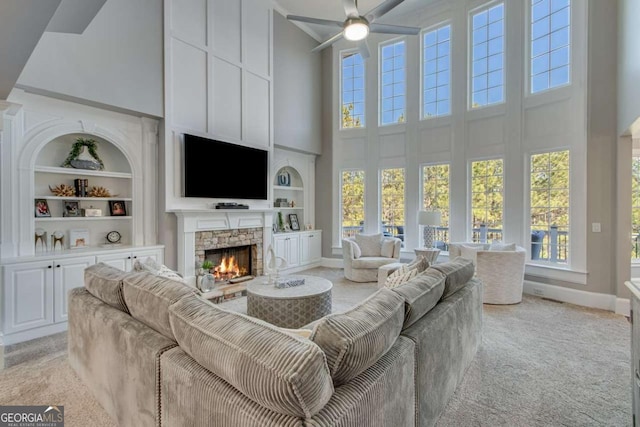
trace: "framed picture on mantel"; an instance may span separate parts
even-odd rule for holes
[[[295,231],[299,231],[300,229],[299,223],[298,221],[297,214],[289,214],[289,223],[290,221],[291,230]]]

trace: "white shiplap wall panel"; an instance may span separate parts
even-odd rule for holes
[[[380,157],[383,158],[404,157],[406,150],[405,143],[406,137],[404,132],[400,133],[385,135],[381,135],[379,139],[379,143]]]
[[[212,12],[211,17],[212,27],[211,31],[212,35],[212,45],[216,56],[217,56],[236,63],[241,63],[241,43],[242,39],[241,24],[241,6],[242,2],[238,1],[218,0],[212,2]]]
[[[171,88],[173,97],[172,110],[172,123],[181,127],[192,129],[199,132],[207,132],[207,57],[205,52],[174,38],[172,45],[172,75]]]
[[[254,145],[265,147],[269,147],[270,113],[269,103],[270,101],[270,82],[249,72],[244,72],[244,82],[243,103],[245,120],[243,121],[244,125],[244,140]]]
[[[207,42],[206,22],[207,0],[174,0],[174,6],[171,11],[172,32],[173,36],[190,43],[200,46],[206,46]]]
[[[215,132],[221,138],[227,138],[238,141],[242,139],[242,131],[241,124],[238,118],[241,117],[242,105],[241,101],[242,97],[242,72],[241,68],[218,58],[213,58],[212,72],[218,78],[212,79],[213,93],[213,106],[212,125]]]
[[[449,151],[451,148],[451,126],[444,126],[442,127],[420,130],[419,144],[418,149],[420,153],[432,153],[445,151]]]

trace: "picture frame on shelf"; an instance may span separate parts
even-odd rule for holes
[[[85,248],[90,246],[90,234],[88,229],[71,229],[69,232],[70,239],[69,240],[69,245],[70,249],[76,249]]]
[[[51,217],[51,213],[46,199],[35,199],[34,207],[35,209],[35,217]]]
[[[110,202],[109,200],[110,215],[113,216],[125,216],[127,215],[125,202],[121,200],[111,200]]]
[[[300,227],[298,219],[297,214],[289,214],[289,221],[291,228],[292,231],[299,231],[300,229]]]
[[[81,215],[81,211],[79,207],[79,202],[77,201],[67,200],[63,200],[63,217],[80,217]]]

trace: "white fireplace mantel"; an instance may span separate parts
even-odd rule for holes
[[[263,228],[263,257],[267,252],[272,236],[273,210],[236,209],[226,210],[208,209],[210,210],[174,210],[173,212],[177,217],[178,245],[177,249],[178,259],[178,272],[191,283],[195,284],[196,267],[195,246],[195,233],[202,231],[213,231],[252,228]]]

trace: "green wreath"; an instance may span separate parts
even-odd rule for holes
[[[77,158],[81,152],[83,147],[87,147],[89,153],[100,165],[100,170],[104,170],[104,165],[102,161],[99,157],[97,153],[97,144],[95,140],[91,139],[77,138],[75,143],[73,145],[70,153],[62,165],[62,167],[72,168],[71,161]]]

